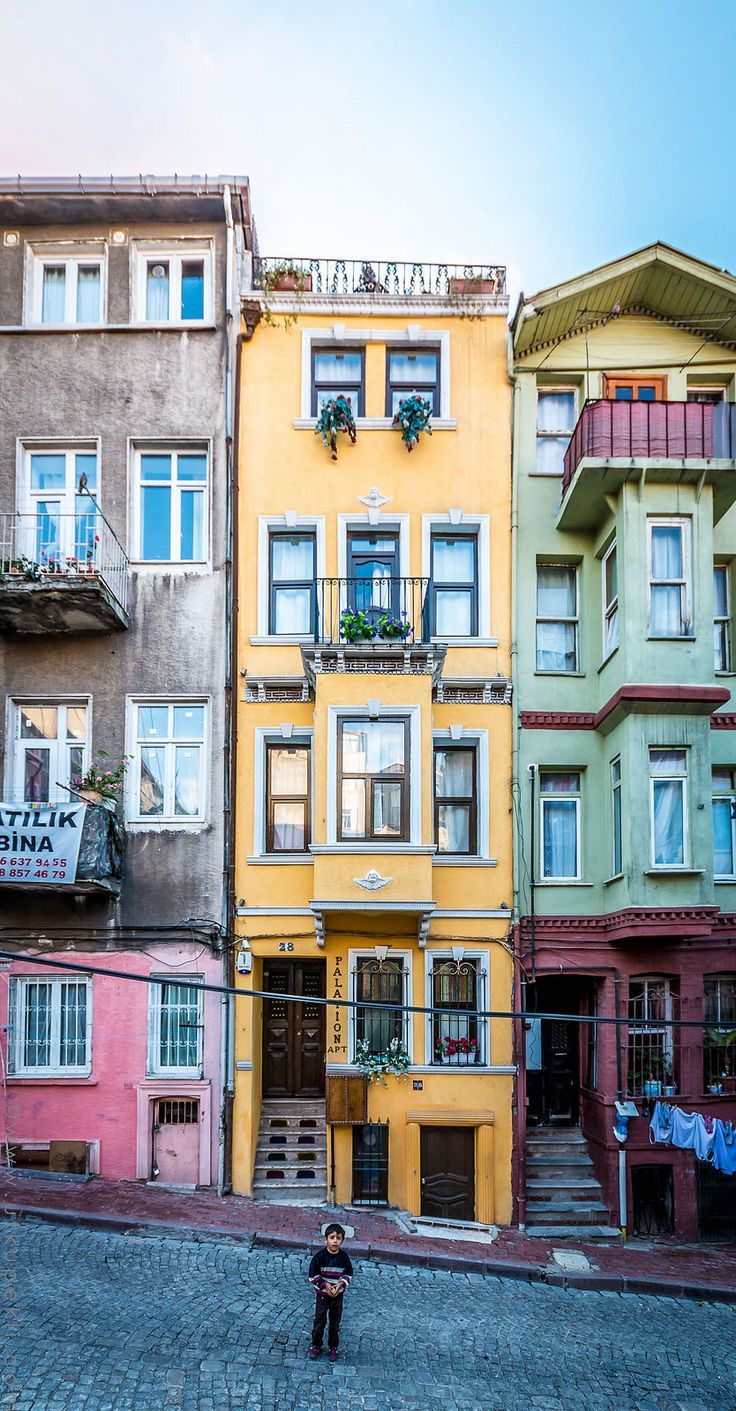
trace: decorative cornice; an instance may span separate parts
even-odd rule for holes
[[[534,921],[535,942],[550,939],[591,936],[622,941],[664,938],[679,939],[709,936],[720,918],[717,905],[663,908],[633,907],[606,914],[578,916],[571,915],[535,916]],[[520,933],[523,941],[528,942],[531,938],[531,917],[523,916],[520,920]]]
[[[719,712],[711,716],[710,725],[712,729],[717,729],[732,730],[736,729],[736,713],[732,712]]]
[[[527,729],[591,730],[595,729],[595,714],[591,712],[567,711],[542,711],[526,710],[520,712],[520,727]]]
[[[610,729],[618,718],[633,712],[655,711],[657,707],[666,705],[678,707],[683,714],[709,714],[730,699],[730,693],[726,687],[698,685],[671,685],[646,684],[642,685],[625,685],[619,688],[597,712],[551,711],[520,711],[520,728],[535,729],[585,730],[600,730],[605,724]],[[726,716],[735,723],[719,728],[736,728],[736,716]]]

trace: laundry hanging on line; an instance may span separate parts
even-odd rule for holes
[[[707,1161],[724,1174],[736,1175],[736,1127],[733,1123],[696,1112],[685,1112],[682,1108],[658,1101],[651,1116],[649,1135],[651,1144],[659,1143],[683,1149],[692,1149],[700,1160]]]

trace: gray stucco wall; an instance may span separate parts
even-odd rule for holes
[[[136,236],[152,239],[215,237],[215,327],[166,331],[0,332],[0,512],[15,510],[17,446],[25,438],[99,438],[99,504],[126,550],[130,554],[131,442],[148,438],[206,440],[210,446],[210,524],[211,566],[206,571],[131,569],[130,629],[70,636],[0,637],[0,740],[6,788],[10,782],[9,702],[16,698],[89,694],[92,706],[91,753],[102,747],[116,761],[125,750],[126,698],[135,694],[209,697],[211,713],[207,821],[199,827],[130,830],[124,880],[119,903],[93,897],[75,901],[57,893],[20,895],[3,890],[0,905],[4,925],[176,925],[190,916],[220,921],[223,879],[223,799],[225,643],[226,467],[225,426],[225,231],[213,225],[148,225],[128,228],[129,244],[108,249],[108,317],[111,324],[129,319],[131,242]],[[27,239],[108,238],[110,226],[22,230],[19,248],[0,248],[0,325],[20,324],[23,306],[24,246]]]

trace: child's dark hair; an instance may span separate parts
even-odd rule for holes
[[[324,1233],[325,1238],[331,1234],[336,1233],[345,1238],[345,1230],[339,1223],[333,1222],[326,1227]]]

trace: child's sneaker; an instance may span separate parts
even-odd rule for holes
[[[330,1348],[328,1351],[328,1360],[335,1362],[338,1358],[338,1349],[334,1348]]]
[[[309,1349],[308,1355],[310,1359],[316,1360],[320,1355],[322,1349],[314,1345],[313,1344]]]

